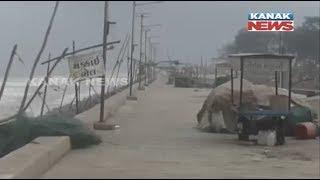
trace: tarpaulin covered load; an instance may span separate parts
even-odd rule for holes
[[[219,132],[227,130],[228,132],[235,133],[236,131],[236,125],[238,117],[237,113],[232,109],[231,92],[231,82],[229,81],[212,90],[203,104],[202,109],[197,113],[198,128],[203,129],[209,129],[214,131]],[[244,79],[243,80],[243,96],[242,103],[244,108],[248,109],[252,109],[258,105],[265,106],[270,106],[270,101],[275,94],[275,88],[270,86],[262,85],[256,85]],[[296,105],[295,109],[304,108],[310,110],[310,106],[301,99],[300,95],[292,94],[292,103]],[[234,84],[233,88],[234,100],[234,104],[239,105],[240,87],[240,78],[233,80]],[[287,100],[288,91],[286,89],[278,88],[278,95],[286,100]],[[300,118],[301,121],[312,121],[312,118],[303,116],[303,119]],[[295,119],[297,122],[297,118],[292,117],[289,119]]]

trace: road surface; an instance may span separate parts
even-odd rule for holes
[[[196,124],[196,115],[210,90],[202,89],[196,91],[192,88],[174,88],[170,85],[165,85],[166,77],[160,77],[157,81],[138,94],[139,102],[128,102],[122,107],[111,120],[119,123],[120,129],[112,131],[97,131],[103,138],[103,144],[85,149],[73,150],[69,153],[45,174],[40,178],[253,178],[257,177],[264,178],[319,178],[319,139],[315,140],[299,141],[288,138],[286,146],[268,147],[248,145],[239,142],[236,135],[217,134],[201,132],[194,128]]]

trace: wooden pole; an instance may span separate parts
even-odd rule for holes
[[[30,85],[30,82],[33,78],[37,65],[44,50],[46,46],[47,42],[51,29],[54,19],[55,16],[59,5],[59,1],[56,1],[55,7],[51,18],[50,21],[49,25],[46,32],[45,37],[40,50],[35,60],[29,77],[29,81],[27,82],[26,87],[25,89],[23,98],[19,109],[19,115],[22,112],[25,105],[26,100],[27,98]]]
[[[134,27],[135,13],[135,9],[136,3],[137,2],[133,1],[132,19],[132,24],[131,39],[131,48],[130,63],[130,87],[129,96],[132,96],[132,92],[133,80],[133,58],[134,42]]]
[[[78,85],[76,81],[75,83],[75,94],[76,108],[76,114],[80,113],[79,112],[79,106],[78,91]],[[74,57],[75,53],[75,41],[72,41],[73,55]]]
[[[117,72],[115,84],[117,85],[118,75],[119,75],[120,67],[124,60],[125,52],[128,46],[129,38],[128,40],[123,51],[122,57],[120,59],[120,63],[119,63]]]
[[[59,110],[61,110],[63,103],[65,95],[68,85],[68,84],[70,80],[70,77],[72,76],[69,75],[66,86],[65,86],[62,97],[60,104]]]
[[[15,44],[11,53],[10,59],[6,69],[5,75],[3,80],[0,92],[0,101],[2,96],[6,85],[7,79],[8,78],[11,67],[14,57],[15,53],[16,53],[17,45],[18,44]]]
[[[130,55],[130,50],[128,47],[127,56],[127,83],[129,86],[130,82],[130,58],[129,53]]]
[[[142,13],[140,17],[141,17],[140,25],[141,23],[140,32],[140,50],[139,48],[140,52],[139,65],[139,86],[138,86],[140,90],[142,88],[141,85],[142,76],[141,78],[142,74],[142,63],[141,65],[142,61],[142,43],[143,27],[143,19],[144,15]]]
[[[99,48],[97,47],[102,47],[103,45],[103,43],[99,44],[91,46],[85,48],[79,49],[74,52],[66,53],[65,56],[68,56],[79,53],[80,52],[86,51],[92,49]],[[54,58],[53,58],[49,60],[42,62],[41,65],[54,61],[55,61],[59,58],[61,57],[56,57]],[[120,41],[115,41],[107,43],[107,45],[111,45],[120,43]],[[109,49],[111,49],[110,47]]]
[[[90,105],[92,101],[91,92],[91,88],[92,78],[90,78],[89,85],[89,99]]]
[[[200,72],[201,76],[200,74],[200,80],[202,76],[203,77],[204,77],[204,73],[203,68],[204,67],[203,64],[203,59],[201,55],[201,63]]]
[[[43,102],[42,103],[40,116],[42,117],[43,115],[44,110],[44,106],[46,103],[47,88],[49,80],[48,74],[50,69],[50,63],[48,63],[47,66],[47,78],[45,80],[46,85],[45,83],[45,85],[43,99],[42,98]],[[49,52],[49,60],[51,56],[51,55]]]
[[[125,49],[127,44],[128,36],[128,34],[125,38],[125,39],[121,47],[117,57],[116,62],[112,70],[111,75],[109,78],[109,83],[107,89],[107,93],[109,93],[110,84],[112,83],[110,83],[111,81],[117,66],[119,65],[122,53],[123,51],[123,55],[125,53]]]
[[[145,63],[144,72],[145,78],[144,76],[145,85],[147,85],[147,66],[146,68],[147,61],[147,34],[148,30],[146,30],[145,33]]]
[[[106,71],[106,54],[107,48],[106,44],[107,40],[107,36],[109,31],[108,11],[108,1],[105,1],[104,13],[104,17],[103,22],[104,22],[103,37],[103,45],[104,43],[103,50],[103,58],[104,68]],[[102,79],[100,99],[100,117],[99,121],[102,122],[104,122],[104,107],[105,89],[105,72],[104,74],[101,79]]]
[[[22,108],[22,112],[26,110],[36,96],[40,90],[43,86],[45,82],[45,81],[44,79],[33,95],[28,102],[24,108]],[[67,52],[68,48],[66,48],[63,52],[60,59],[57,60],[51,68],[49,72],[45,78],[46,79],[47,77],[51,77],[50,76],[57,65],[63,58],[64,57],[66,52]]]

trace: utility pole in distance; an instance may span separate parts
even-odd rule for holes
[[[153,4],[158,3],[162,3],[163,1],[148,2],[144,3],[136,3],[136,1],[133,1],[132,15],[132,19],[131,40],[131,48],[130,65],[130,82],[129,87],[130,85],[129,97],[128,95],[127,100],[135,100],[135,102],[138,98],[137,97],[132,95],[133,77],[133,68],[132,64],[133,62],[133,58],[134,40],[134,30],[135,18],[135,14],[136,6],[141,6]]]
[[[140,52],[139,67],[139,85],[138,89],[140,90],[144,90],[145,88],[141,86],[142,76],[141,78],[143,70],[142,65],[142,44],[143,28],[143,18],[144,18],[146,13],[142,13],[140,16],[141,20],[140,21],[141,26],[140,29]]]
[[[134,29],[135,19],[135,15],[136,1],[133,1],[133,5],[131,6],[133,6],[132,15],[132,21],[131,38],[131,46],[130,63],[130,80],[129,87],[130,85],[129,96],[128,95],[127,100],[137,100],[137,97],[133,96],[132,95],[133,78],[133,58],[134,42]]]

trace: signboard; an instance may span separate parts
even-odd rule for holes
[[[70,77],[75,81],[86,80],[84,79],[100,77],[104,75],[105,75],[105,69],[102,57],[100,51],[96,51],[88,54],[78,55],[77,55],[69,57],[69,63]]]
[[[230,70],[232,66],[230,65],[232,64],[225,62],[227,63],[220,63],[216,64],[216,66],[217,70],[228,71]]]
[[[289,61],[285,59],[276,59],[252,58],[245,58],[244,63],[244,71],[250,72],[261,73],[275,72],[276,71],[281,72],[285,72],[289,70]]]
[[[245,72],[262,73],[266,73],[278,71],[287,72],[289,69],[289,60],[287,59],[266,58],[261,58],[245,57],[243,63],[243,67]],[[239,56],[238,58],[232,57],[234,58],[230,58],[232,66],[234,70],[240,70],[240,60]]]

